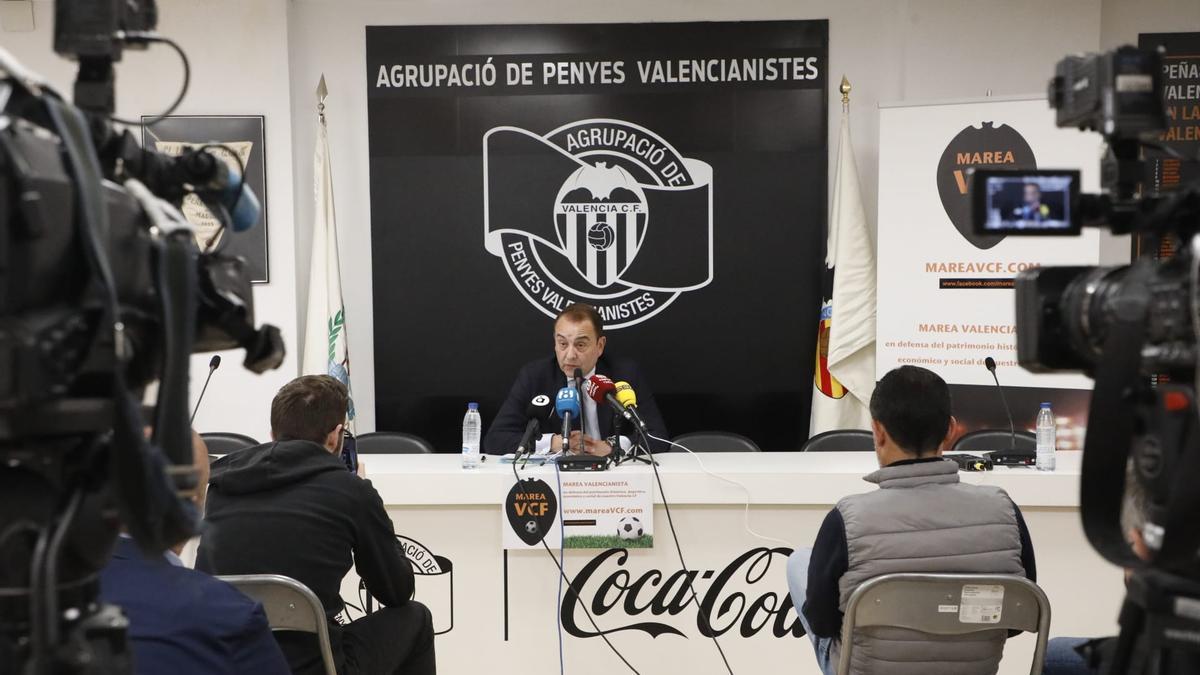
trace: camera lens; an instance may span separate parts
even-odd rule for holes
[[[1101,356],[1103,347],[1114,312],[1114,305],[1128,267],[1090,268],[1072,280],[1064,290],[1061,302],[1062,313],[1068,338],[1074,351],[1094,364]]]

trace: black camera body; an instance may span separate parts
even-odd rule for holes
[[[244,261],[216,249],[200,250],[192,227],[177,209],[186,194],[197,194],[226,228],[235,223],[230,214],[254,200],[235,173],[203,148],[174,158],[140,148],[130,133],[112,128],[112,61],[120,57],[124,31],[147,32],[155,26],[154,2],[127,0],[63,0],[56,5],[56,48],[81,62],[75,93],[89,103],[74,107],[0,51],[0,174],[0,524],[0,671],[11,666],[25,673],[129,672],[119,613],[96,603],[97,573],[106,564],[119,527],[129,533],[145,552],[160,552],[196,533],[198,514],[188,495],[196,488],[188,403],[189,365],[191,353],[245,347],[245,367],[257,373],[280,366],[285,352],[278,328],[254,325],[253,294]],[[143,412],[143,391],[156,380],[159,388],[151,413]]]
[[[119,62],[123,46],[123,42],[112,40],[117,32],[149,32],[157,26],[157,10],[155,0],[57,0],[55,7],[55,22],[54,51],[59,55],[77,58],[106,57]]]
[[[1162,87],[1162,56],[1156,52],[1123,47],[1105,54],[1063,58],[1048,89],[1058,126],[1101,132],[1108,143],[1101,165],[1101,195],[1072,193],[1064,199],[1068,218],[1010,217],[986,200],[1003,192],[1002,181],[1035,186],[1048,175],[1066,180],[1072,172],[987,172],[973,177],[976,232],[991,234],[1075,234],[1083,226],[1106,228],[1115,233],[1134,233],[1153,250],[1171,249],[1176,253],[1161,260],[1143,256],[1122,267],[1043,267],[1018,273],[1015,282],[1018,363],[1031,372],[1080,371],[1095,380],[1082,465],[1080,506],[1084,530],[1092,547],[1110,562],[1135,570],[1120,618],[1122,631],[1105,673],[1124,673],[1138,659],[1170,673],[1200,673],[1200,622],[1178,609],[1200,601],[1200,533],[1193,521],[1200,508],[1200,404],[1197,400],[1200,321],[1200,264],[1195,237],[1200,225],[1200,185],[1183,185],[1168,194],[1154,194],[1144,189],[1146,147],[1173,153],[1156,142],[1167,126]],[[1137,531],[1150,554],[1147,560],[1135,554],[1121,523],[1127,489],[1142,495],[1135,507],[1146,520]]]
[[[1058,62],[1048,90],[1048,98],[1056,113],[1056,126],[1103,133],[1106,137],[1134,137],[1162,130],[1164,117],[1162,94],[1162,58],[1157,52],[1121,47],[1111,52],[1067,57]]]
[[[1129,267],[1045,267],[1020,273],[1015,284],[1018,362],[1029,371],[1040,373],[1074,371],[1091,374],[1102,358],[1111,326],[1122,306],[1130,302],[1122,293]],[[1142,350],[1141,372],[1144,376],[1175,373],[1185,377],[1194,371],[1197,359],[1195,333],[1188,314],[1190,310],[1188,255],[1163,261],[1155,267],[1153,276],[1140,290],[1145,307],[1146,338]]]

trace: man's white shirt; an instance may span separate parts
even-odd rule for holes
[[[585,435],[593,439],[600,439],[599,420],[599,410],[597,402],[590,397],[585,395],[580,391],[580,396],[585,428]],[[536,443],[535,454],[546,454],[551,452],[551,444],[553,436],[558,432],[552,431],[542,435]],[[619,443],[622,448],[628,449],[631,444],[628,438],[620,435]],[[572,378],[566,377],[564,386],[573,387],[574,383]],[[587,373],[584,378],[585,382],[595,375],[594,367],[591,372]]]

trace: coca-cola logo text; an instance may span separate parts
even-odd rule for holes
[[[743,637],[751,637],[766,629],[776,637],[802,637],[804,633],[787,590],[760,584],[776,564],[783,566],[792,549],[760,547],[746,551],[720,570],[678,570],[668,574],[652,568],[637,576],[625,567],[630,555],[626,549],[609,549],[597,555],[582,568],[569,585],[580,594],[568,589],[561,605],[561,624],[572,636],[584,638],[630,630],[643,631],[654,637],[665,634],[687,636],[675,626],[657,621],[637,621],[595,632],[577,604],[583,602],[596,620],[609,613],[637,617],[647,613],[652,617],[679,615],[687,610],[695,614],[697,630],[704,637],[720,636],[734,629]],[[690,585],[699,596],[699,608],[687,609],[695,603]],[[746,593],[746,586],[761,588],[762,594]]]

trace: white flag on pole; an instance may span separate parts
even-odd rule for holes
[[[305,337],[302,359],[302,374],[330,374],[350,388],[350,367],[345,314],[341,284],[329,143],[325,124],[324,103],[327,94],[323,75],[318,90],[318,112],[317,139],[314,152],[314,220],[311,254]],[[353,400],[348,414],[352,425],[355,415]]]
[[[826,267],[833,271],[832,296],[824,299],[820,320],[809,436],[835,429],[870,429],[869,401],[875,385],[876,263],[874,248],[867,224],[850,136],[848,113],[844,111],[842,116],[827,248]]]

